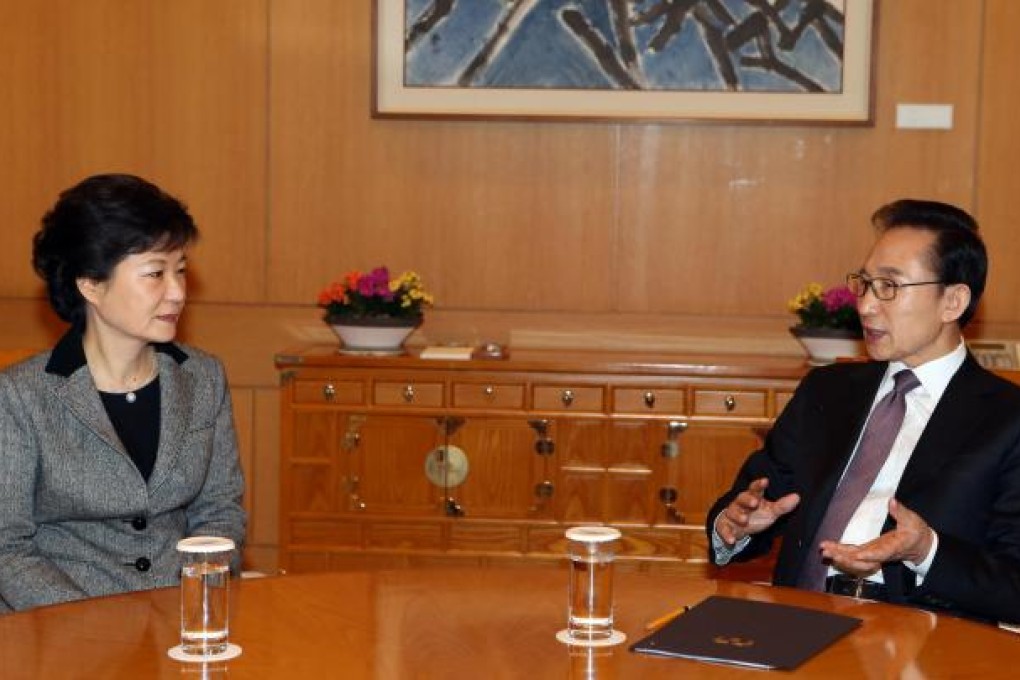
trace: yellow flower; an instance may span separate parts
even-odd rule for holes
[[[377,267],[368,274],[353,271],[345,275],[341,281],[335,281],[319,294],[317,305],[326,310],[327,317],[332,316],[360,317],[421,315],[423,308],[432,304],[434,298],[425,291],[420,275],[414,271],[406,271],[392,279],[386,267]]]
[[[818,282],[812,282],[787,302],[788,311],[796,315],[799,320],[798,326],[810,328],[832,328],[850,331],[860,334],[861,330],[860,322],[855,305],[856,299],[846,286],[840,286],[827,290]]]

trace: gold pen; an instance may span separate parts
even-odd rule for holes
[[[673,619],[685,613],[690,610],[689,606],[684,605],[673,610],[661,616],[646,624],[645,629],[647,631],[651,631],[661,627]]]

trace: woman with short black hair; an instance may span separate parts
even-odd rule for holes
[[[0,372],[0,603],[16,610],[92,596],[171,585],[179,581],[180,562],[174,546],[180,538],[195,535],[225,536],[242,545],[247,518],[241,504],[243,485],[229,393],[221,362],[200,350],[173,342],[186,297],[187,250],[199,234],[183,203],[138,176],[108,174],[91,177],[62,193],[34,238],[33,265],[45,283],[51,307],[70,327],[54,348]]]

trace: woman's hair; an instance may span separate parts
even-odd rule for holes
[[[42,219],[42,226],[33,238],[33,267],[45,283],[50,304],[60,318],[74,324],[84,324],[85,301],[77,287],[77,279],[107,280],[116,266],[127,256],[152,250],[167,251],[184,247],[198,238],[198,231],[185,205],[156,186],[136,176],[121,174],[104,174],[90,177],[61,193],[55,205]]]

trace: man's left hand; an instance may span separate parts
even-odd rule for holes
[[[915,564],[921,564],[927,557],[933,543],[933,531],[919,515],[894,499],[889,501],[889,511],[896,523],[896,528],[862,545],[843,544],[833,541],[822,541],[821,546],[822,556],[831,560],[834,566],[842,572],[858,577],[866,577],[880,570],[883,562],[908,561]]]

